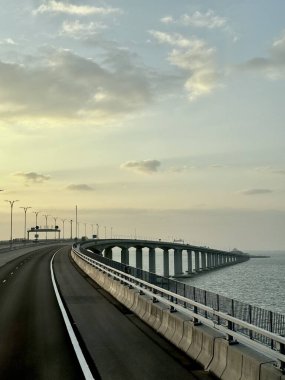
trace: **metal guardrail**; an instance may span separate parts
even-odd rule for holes
[[[278,367],[284,371],[285,367],[285,315],[260,308],[198,288],[149,272],[117,262],[94,253],[91,254],[82,248],[83,254],[80,250],[73,248],[73,252],[95,267],[111,275],[124,283],[136,288],[140,290],[144,293],[168,305],[172,311],[178,310],[185,314],[189,315],[197,322],[213,327],[226,334],[229,341],[234,341],[241,342],[263,353],[273,359],[278,361]]]

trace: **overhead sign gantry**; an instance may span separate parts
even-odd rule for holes
[[[61,231],[58,227],[59,226],[55,226],[55,228],[41,228],[38,226],[34,227],[32,227],[27,231],[28,235],[28,240],[30,240],[30,233],[34,233],[35,240],[38,240],[39,236],[39,233],[43,233],[42,232],[46,233],[46,237],[47,239],[47,234],[51,232],[56,234],[58,235],[58,239],[60,239],[60,235]]]

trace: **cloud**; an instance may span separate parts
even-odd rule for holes
[[[7,38],[0,40],[0,45],[17,45],[15,41],[11,38]]]
[[[80,39],[94,36],[98,34],[102,30],[107,28],[107,26],[99,22],[82,23],[78,20],[74,20],[76,21],[64,21],[62,27],[60,34],[61,35],[71,37],[76,39]]]
[[[50,0],[40,5],[37,9],[33,11],[33,14],[54,13],[61,13],[65,14],[83,16],[94,15],[107,15],[117,13],[122,13],[118,8],[106,7],[97,7],[85,5],[76,5],[69,3],[54,0]]]
[[[215,13],[213,10],[208,10],[208,11],[204,13],[197,11],[196,11],[191,15],[185,14],[181,17],[181,21],[184,25],[196,27],[201,28],[209,28],[207,29],[221,28],[225,27],[227,23],[227,19],[217,15]]]
[[[149,174],[157,172],[161,164],[161,162],[157,160],[145,160],[141,161],[126,161],[128,162],[122,164],[121,167],[121,168],[126,169],[130,169],[139,172]]]
[[[50,177],[49,175],[45,175],[34,172],[24,172],[26,173],[20,172],[19,172],[12,174],[15,176],[23,178],[26,182],[41,183],[42,183],[50,179]]]
[[[160,19],[161,22],[167,25],[174,24],[180,26],[196,28],[204,28],[212,30],[217,29],[221,30],[225,32],[231,36],[233,41],[236,42],[239,38],[238,36],[232,29],[227,18],[218,15],[212,10],[210,9],[205,12],[196,11],[191,14],[184,14],[180,16],[180,17],[176,19],[172,16],[168,15]]]
[[[94,191],[94,189],[93,188],[86,184],[70,184],[67,188],[68,190],[77,191]]]
[[[258,167],[254,169],[259,172],[266,173],[279,174],[284,175],[285,173],[285,169],[281,169],[273,168],[270,166],[266,166],[262,167]]]
[[[149,33],[161,44],[166,44],[174,46],[168,56],[168,61],[173,65],[184,71],[185,75],[185,81],[184,86],[188,94],[189,101],[193,101],[202,96],[210,94],[212,91],[220,85],[221,74],[216,70],[215,58],[216,50],[213,48],[208,46],[205,41],[195,37],[187,38],[177,33],[171,34],[153,30]]]
[[[127,51],[116,48],[105,51],[105,63],[98,64],[95,60],[84,58],[67,50],[57,50],[49,48],[45,50],[41,57],[36,58],[37,66],[31,58],[31,63],[21,64],[0,62],[0,116],[2,121],[33,125],[37,122],[49,125],[70,125],[72,121],[81,124],[85,122],[91,125],[100,125],[126,117],[131,113],[141,110],[152,101],[152,86],[147,71],[136,62],[136,58]]]
[[[174,22],[174,18],[171,16],[166,16],[162,18],[161,17],[160,21],[165,24],[170,24]]]
[[[256,189],[251,189],[240,191],[241,194],[248,195],[256,195],[269,194],[273,192],[271,189],[255,188]]]
[[[267,57],[255,57],[243,63],[238,66],[239,70],[243,70],[259,72],[266,76],[269,79],[273,80],[284,79],[285,75],[285,30],[282,36],[278,39],[273,42],[270,49]]]

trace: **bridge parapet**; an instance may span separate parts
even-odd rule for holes
[[[81,245],[83,248],[91,250],[95,253],[99,253],[110,259],[113,258],[112,249],[116,247],[121,249],[121,263],[129,264],[129,253],[131,248],[135,248],[136,264],[137,268],[142,269],[143,265],[143,248],[149,249],[149,271],[156,274],[156,249],[161,249],[163,252],[163,273],[165,277],[169,276],[169,251],[173,249],[174,255],[174,277],[185,276],[191,276],[192,274],[215,269],[226,266],[240,263],[250,259],[249,255],[245,253],[236,250],[231,252],[214,249],[207,247],[196,246],[182,243],[131,239],[97,239],[84,241]],[[188,266],[187,270],[183,270],[183,265],[182,254],[184,250],[187,255],[187,260]]]
[[[91,277],[103,287],[113,281],[113,287],[108,285],[110,289],[116,288],[116,292],[111,292],[115,297],[116,293],[120,302],[127,302],[128,306],[143,319],[167,338],[173,337],[173,343],[191,355],[199,349],[200,354],[194,356],[198,361],[220,378],[224,380],[235,380],[246,379],[251,380],[262,379],[283,380],[282,372],[285,368],[285,329],[285,315],[275,313],[200,289],[120,263],[114,261],[100,255],[85,255],[77,249],[73,249],[73,257],[86,273],[92,273]],[[230,343],[242,343],[267,356],[262,357],[248,351],[243,345],[237,346]],[[201,324],[215,329],[213,333],[201,326],[196,325]],[[281,371],[276,370],[273,366],[267,364],[276,362]],[[175,312],[183,314],[181,318],[175,317]],[[163,307],[156,307],[158,301]],[[223,373],[227,375],[220,377]]]

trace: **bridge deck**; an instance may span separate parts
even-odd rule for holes
[[[92,284],[82,277],[70,262],[66,249],[64,253],[57,255],[55,259],[55,273],[62,294],[74,320],[95,363],[102,379],[134,379],[139,380],[166,379],[214,379],[200,368],[197,364],[157,334],[134,315],[122,306],[97,285]]]

